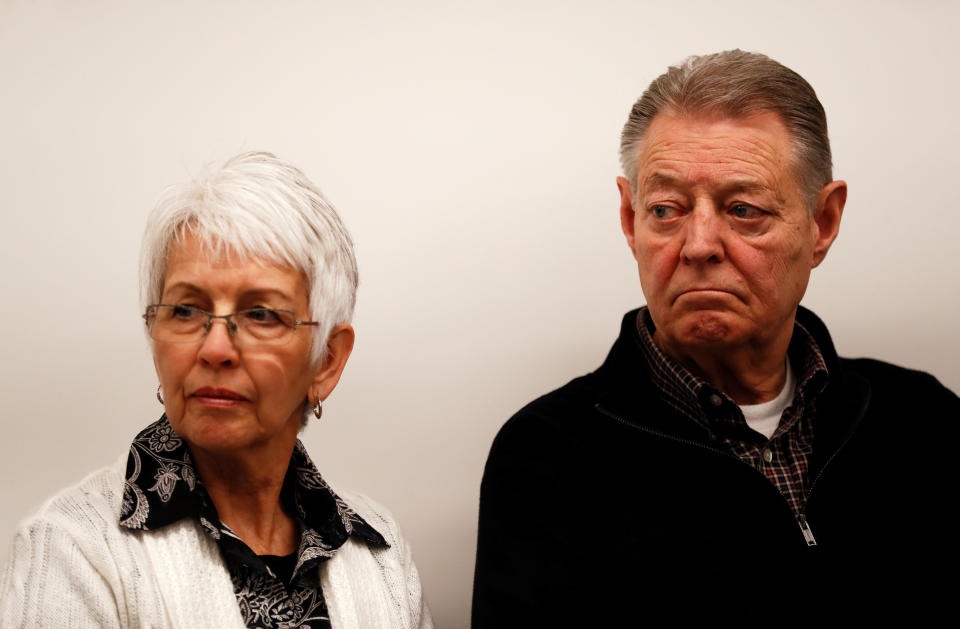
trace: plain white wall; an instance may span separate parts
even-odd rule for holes
[[[362,277],[356,320],[357,344],[344,378],[304,440],[322,472],[335,483],[368,493],[393,508],[411,540],[438,626],[468,626],[479,481],[488,447],[499,426],[525,402],[598,365],[615,336],[622,313],[643,302],[633,262],[620,234],[616,188],[618,135],[632,103],[652,78],[687,55],[737,47],[766,52],[810,80],[828,111],[837,176],[849,181],[850,195],[839,239],[823,267],[815,271],[805,302],[827,321],[842,354],[872,356],[932,372],[955,391],[960,390],[958,203],[960,11],[956,2],[769,2],[516,2],[50,2],[0,0],[0,281],[0,391],[2,395],[0,561],[18,519],[58,489],[122,455],[134,434],[162,412],[154,397],[156,380],[139,319],[135,265],[145,215],[163,186],[184,180],[204,163],[250,149],[269,150],[300,166],[334,201],[357,242]]]

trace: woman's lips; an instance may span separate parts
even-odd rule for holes
[[[195,400],[205,406],[212,408],[231,408],[249,400],[242,395],[229,389],[209,387],[203,387],[194,391],[189,397]]]

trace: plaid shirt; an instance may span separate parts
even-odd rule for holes
[[[828,374],[824,359],[812,335],[798,322],[787,352],[797,378],[797,387],[791,405],[784,411],[777,429],[769,440],[748,426],[740,409],[728,396],[694,375],[676,361],[665,354],[653,340],[654,325],[646,307],[642,308],[637,317],[640,345],[655,386],[663,402],[684,418],[706,428],[717,445],[764,474],[780,492],[797,517],[803,514],[810,483],[809,462],[813,448],[816,396],[826,387]]]

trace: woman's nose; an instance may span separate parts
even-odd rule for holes
[[[202,340],[198,356],[202,361],[213,366],[228,366],[235,363],[238,355],[235,340],[234,327],[231,321],[224,319],[211,319],[209,327]]]

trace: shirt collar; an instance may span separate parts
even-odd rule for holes
[[[154,530],[188,517],[196,519],[207,534],[219,543],[224,552],[245,554],[246,547],[228,527],[220,521],[213,503],[196,474],[187,443],[174,431],[165,415],[137,435],[131,446],[127,461],[125,484],[120,516],[120,525],[129,529]],[[335,494],[318,472],[301,442],[297,440],[293,451],[280,498],[295,510],[301,531],[296,572],[309,562],[330,557],[353,534],[375,545],[388,545],[383,536]],[[229,540],[239,542],[241,548]]]
[[[647,306],[637,312],[636,324],[641,351],[656,389],[664,402],[679,413],[710,430],[719,413],[723,416],[729,415],[729,409],[736,405],[728,396],[693,374],[678,362],[663,352],[653,339],[655,328]],[[793,334],[788,349],[788,355],[797,377],[797,393],[794,397],[794,403],[807,404],[827,386],[828,371],[824,357],[814,337],[801,323],[795,321]]]

